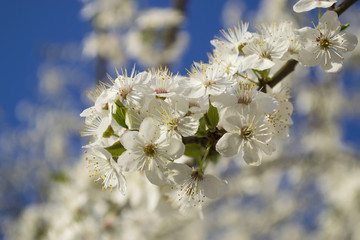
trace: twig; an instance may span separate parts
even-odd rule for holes
[[[329,10],[332,10],[336,12],[339,16],[345,11],[352,5],[358,1],[359,0],[344,0],[344,2],[343,2],[338,6],[334,8],[334,7],[329,8]]]
[[[173,45],[176,39],[176,36],[179,29],[179,26],[174,26],[170,28],[169,28],[165,34],[166,34],[165,39],[165,48],[169,48],[172,44]],[[173,4],[173,9],[179,11],[184,17],[186,12],[186,7],[188,0],[175,0]],[[160,64],[160,65],[169,67],[169,63],[165,62],[164,62]]]
[[[294,71],[298,61],[294,60],[289,60],[282,68],[275,73],[271,81],[267,82],[267,86],[268,85],[272,88],[280,82],[287,76],[292,72]],[[340,16],[343,13],[352,5],[359,0],[344,0],[340,5],[336,7],[332,6],[327,10],[334,11]]]
[[[288,61],[287,61],[283,67],[277,72],[276,72],[271,81],[267,82],[268,85],[272,88],[281,81],[288,75],[295,70],[296,64],[297,66],[298,61],[292,59]]]

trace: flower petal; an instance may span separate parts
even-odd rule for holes
[[[148,168],[145,172],[146,176],[148,179],[152,184],[160,186],[166,184],[167,182],[167,171],[165,167],[161,162],[161,160],[158,161],[154,159],[152,159],[149,164],[148,167]]]
[[[153,142],[154,142],[159,139],[160,135],[160,131],[159,122],[154,119],[155,118],[148,117],[144,119],[140,126],[139,131],[139,137],[145,140],[146,143]]]
[[[217,144],[216,145],[216,151],[218,151],[222,156],[227,157],[231,157],[237,154],[240,150],[242,140],[241,136],[237,133],[225,133],[219,140]]]
[[[205,175],[203,180],[203,184],[204,192],[205,196],[211,199],[216,199],[222,196],[223,192],[224,192],[225,186],[227,182],[223,181],[216,177],[212,175]]]
[[[133,150],[136,149],[136,145],[138,144],[138,132],[136,131],[127,131],[121,136],[120,141],[122,145],[123,145],[125,149],[129,150]]]
[[[250,142],[246,142],[243,146],[243,158],[246,163],[253,166],[259,166],[261,163],[261,155],[259,149],[255,148],[251,144]]]

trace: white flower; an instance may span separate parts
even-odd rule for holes
[[[87,124],[91,124],[94,119],[98,117],[102,117],[109,116],[109,106],[107,102],[109,98],[109,94],[111,94],[111,99],[115,98],[116,94],[114,94],[110,91],[108,90],[110,86],[108,84],[101,82],[99,82],[94,91],[89,90],[86,94],[89,99],[94,102],[94,106],[92,106],[84,110],[83,111],[80,115],[82,117],[86,117],[85,122]]]
[[[275,98],[269,95],[257,90],[255,84],[240,83],[236,91],[236,95],[228,93],[226,93],[216,96],[211,96],[211,101],[214,106],[223,109],[230,107],[245,105],[251,105],[251,108],[256,108],[259,113],[268,113],[268,114],[273,112],[277,110],[279,104]]]
[[[255,38],[247,45],[242,49],[247,56],[246,60],[248,61],[247,63],[251,68],[259,70],[263,70],[271,68],[275,65],[274,59],[281,59],[288,50],[288,43],[286,39],[274,36],[265,38],[261,36]]]
[[[317,8],[327,8],[331,6],[338,1],[334,0],[300,0],[293,6],[293,10],[296,12],[303,12],[311,10]]]
[[[242,150],[242,155],[246,163],[253,165],[258,165],[261,163],[262,153],[266,153],[268,155],[275,151],[275,146],[273,142],[271,142],[273,135],[269,123],[266,119],[264,114],[256,112],[248,106],[237,107],[227,108],[223,115],[222,126],[227,132],[221,137],[216,145],[216,149],[223,157],[231,157],[237,154]]]
[[[98,140],[102,138],[103,134],[110,125],[116,128],[117,126],[113,120],[112,114],[116,111],[115,101],[117,98],[117,94],[112,91],[107,84],[100,82],[100,84],[96,87],[95,91],[89,91],[87,94],[89,98],[95,102],[93,106],[86,109],[79,115],[86,118],[84,122],[86,126],[81,134],[83,136],[94,136]]]
[[[249,67],[247,63],[247,58],[243,56],[239,56],[238,54],[231,54],[224,52],[221,52],[214,54],[214,57],[210,56],[210,62],[216,62],[220,65],[221,69],[220,71],[224,73],[228,77],[232,78],[234,74],[247,70]]]
[[[207,198],[210,199],[215,199],[220,198],[223,193],[225,186],[227,182],[223,181],[218,178],[214,176],[209,174],[205,174],[199,169],[193,169],[185,164],[175,163],[173,162],[168,164],[169,171],[170,177],[174,184],[170,186],[171,189],[168,195],[174,207],[179,207],[179,211],[183,214],[187,214],[190,209],[197,208],[201,212],[202,206]]]
[[[210,95],[218,95],[225,92],[226,88],[232,86],[233,82],[230,77],[226,77],[222,71],[221,72],[221,67],[218,63],[214,62],[213,64],[195,63],[190,74],[190,79],[182,82],[182,87],[192,90],[188,93],[188,97],[193,98],[197,98]]]
[[[241,53],[242,48],[249,42],[252,36],[252,34],[248,31],[248,27],[249,23],[242,23],[237,26],[236,25],[233,29],[228,27],[227,31],[223,30],[221,32],[223,36],[223,39],[222,37],[218,37],[218,38],[211,41],[211,43],[216,49],[215,48],[215,53],[222,53],[237,54]]]
[[[279,105],[278,109],[274,112],[268,115],[268,118],[270,122],[273,126],[275,136],[281,138],[285,138],[289,137],[289,129],[293,123],[291,117],[293,110],[293,105],[289,100],[290,95],[289,93],[289,89],[285,87],[281,87],[281,85],[277,85],[275,88],[270,88],[269,86],[267,90],[268,94],[269,94],[274,96],[278,101]]]
[[[185,99],[181,97],[174,97],[169,99],[169,103],[159,99],[155,99],[150,102],[149,107],[149,114],[161,123],[161,128],[165,130],[169,137],[176,137],[181,139],[181,135],[185,137],[194,135],[198,129],[199,123],[198,119],[190,115],[187,115],[189,111],[189,102]]]
[[[266,23],[262,24],[257,27],[261,32],[262,35],[267,38],[270,37],[282,38],[283,39],[287,42],[288,46],[288,50],[281,59],[282,60],[287,60],[291,58],[298,60],[298,55],[301,48],[302,47],[299,40],[299,36],[295,33],[295,28],[294,30],[293,22],[287,21],[283,21],[279,23],[266,24]]]
[[[185,148],[181,140],[174,138],[166,138],[164,134],[160,135],[160,129],[159,122],[149,116],[141,123],[139,131],[128,131],[123,134],[120,140],[123,146],[127,149],[118,159],[119,165],[123,167],[125,171],[145,171],[145,173],[150,182],[156,185],[162,185],[166,183],[167,179],[167,171],[166,166],[169,161],[176,159],[183,155]]]
[[[118,164],[114,160],[109,152],[102,148],[92,148],[91,152],[89,152],[89,156],[85,157],[88,162],[88,167],[92,166],[93,168],[92,170],[88,170],[93,174],[89,176],[99,176],[98,180],[103,180],[103,189],[118,187],[122,194],[125,194],[126,188],[126,182],[125,178],[121,172]]]
[[[166,67],[164,69],[160,68],[156,69],[152,67],[151,72],[147,73],[151,76],[151,80],[147,86],[145,82],[141,85],[137,87],[137,89],[148,95],[151,95],[159,97],[164,98],[176,95],[180,90],[178,86],[178,82],[183,78],[178,75],[174,76],[173,75]]]
[[[342,55],[343,52],[352,51],[356,46],[358,41],[356,36],[352,34],[340,32],[341,28],[341,25],[338,19],[338,15],[332,11],[327,11],[321,18],[318,26],[314,29],[307,27],[300,29],[299,33],[304,42],[303,48],[300,52],[300,62],[305,66],[314,66],[320,63],[323,70],[327,72],[336,72],[340,70],[344,59]]]
[[[145,72],[142,72],[137,74],[134,67],[129,77],[127,73],[127,69],[123,70],[121,68],[122,74],[120,75],[116,69],[117,77],[114,81],[110,78],[114,83],[112,90],[116,92],[119,97],[120,101],[126,102],[126,105],[131,107],[140,108],[143,104],[143,95],[141,91],[133,90],[140,85],[147,84],[150,80],[151,75]]]

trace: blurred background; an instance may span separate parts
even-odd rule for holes
[[[285,20],[293,21],[298,27],[312,26],[311,20],[316,21],[317,11],[306,14],[295,14],[291,8],[296,1],[282,0],[155,0],[140,0],[24,1],[3,0],[0,10],[0,65],[2,82],[0,98],[0,239],[234,239],[360,239],[360,230],[357,226],[360,221],[360,87],[359,80],[360,46],[346,56],[343,70],[335,74],[326,74],[319,69],[298,67],[284,82],[290,87],[294,107],[294,124],[288,141],[278,144],[278,151],[258,168],[236,165],[233,161],[221,163],[214,169],[230,182],[226,196],[205,208],[205,220],[200,220],[195,216],[179,217],[161,195],[161,190],[145,183],[140,176],[128,176],[129,192],[126,198],[117,193],[101,192],[101,187],[88,178],[81,147],[84,143],[79,134],[83,121],[79,116],[80,112],[91,104],[86,95],[86,91],[94,88],[99,80],[106,81],[106,72],[114,78],[116,68],[135,66],[140,71],[153,66],[168,66],[173,71],[185,75],[194,61],[207,61],[207,54],[213,50],[209,40],[221,35],[218,30],[234,26],[241,21],[249,22],[252,32],[257,23]],[[356,3],[340,17],[341,22],[351,24],[347,31],[360,36],[360,4]]]

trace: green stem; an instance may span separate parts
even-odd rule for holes
[[[207,157],[209,153],[211,146],[212,145],[208,144],[206,150],[206,151],[200,163],[200,166],[199,167],[201,172],[204,173],[204,164]]]

